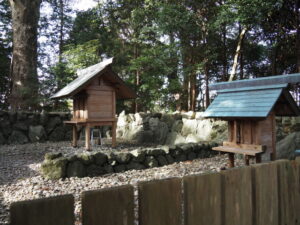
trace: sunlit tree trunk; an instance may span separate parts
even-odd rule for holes
[[[237,68],[238,64],[238,60],[240,56],[241,52],[241,48],[242,46],[243,40],[247,31],[247,27],[244,27],[241,31],[239,35],[238,42],[236,50],[234,57],[233,64],[230,75],[229,80],[230,81],[232,81],[236,75]]]
[[[37,109],[38,105],[38,88],[37,65],[37,34],[38,22],[40,13],[39,12],[41,0],[10,0],[10,3],[12,11],[13,33],[13,52],[11,68],[11,77],[12,87],[9,101],[12,109],[15,110],[21,109],[22,110],[28,110]]]

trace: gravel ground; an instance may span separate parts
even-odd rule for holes
[[[8,146],[0,146],[0,224],[8,224],[9,206],[12,202],[18,201],[52,196],[66,194],[74,194],[76,203],[75,210],[76,217],[78,221],[75,223],[79,224],[81,207],[80,202],[80,194],[84,191],[104,188],[129,184],[136,185],[139,181],[144,181],[174,177],[182,177],[187,175],[198,174],[210,171],[218,171],[222,168],[226,167],[227,159],[225,155],[219,155],[213,158],[201,159],[176,163],[162,167],[140,170],[133,170],[120,173],[110,174],[92,178],[87,177],[83,178],[71,178],[56,180],[54,181],[45,179],[39,175],[40,164],[44,158],[44,154],[48,152],[63,152],[69,154],[80,151],[84,151],[83,147],[74,149],[66,142],[60,142],[58,143],[43,143]],[[132,144],[121,144],[113,151],[127,151],[131,149],[135,149],[139,146]],[[108,145],[97,147],[105,151],[111,151]],[[237,167],[242,164],[241,160],[236,160]]]

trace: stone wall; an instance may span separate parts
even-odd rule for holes
[[[227,138],[227,123],[223,121],[216,121],[209,119],[203,119],[201,116],[201,112],[198,113],[190,112],[182,114],[140,113],[126,115],[124,112],[119,115],[117,130],[117,137],[129,141],[135,141],[139,143],[145,143],[145,142],[170,145],[185,143],[197,143],[201,141],[206,141],[221,142]]]
[[[201,141],[211,141],[219,143],[227,139],[227,123],[223,121],[216,121],[208,119],[203,119],[200,112],[195,113],[191,112],[180,114],[145,113],[127,114],[123,113],[119,114],[117,130],[117,137],[127,141],[133,141],[139,143],[150,143],[172,145],[186,143],[197,143]],[[10,112],[0,111],[0,144],[22,144],[30,142],[56,141],[71,140],[71,127],[63,124],[63,121],[71,119],[71,114],[67,113],[38,113],[16,112]],[[300,118],[276,117],[277,131],[277,142],[286,137],[289,133],[300,131]],[[110,135],[109,128],[105,128],[107,137]]]
[[[69,113],[46,113],[14,112],[10,112],[0,111],[0,144],[22,144],[30,142],[56,141],[70,140],[71,136],[71,127],[64,125],[63,122],[65,120],[69,120],[71,116]]]
[[[41,166],[41,172],[44,177],[50,179],[58,179],[68,177],[80,177],[91,176],[89,177],[97,176],[109,173],[120,172],[135,169],[137,170],[156,167],[163,166],[177,162],[196,159],[197,158],[207,158],[218,153],[210,149],[216,145],[212,143],[201,143],[195,144],[191,143],[189,144],[185,144],[169,146],[159,146],[155,148],[140,148],[125,152],[112,152],[108,153],[98,152],[89,152],[67,156],[65,156],[61,153],[48,153],[45,155],[45,159]]]

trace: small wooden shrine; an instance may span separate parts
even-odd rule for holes
[[[111,66],[113,62],[113,58],[111,58],[99,63],[77,72],[78,78],[73,81],[50,98],[54,99],[65,98],[69,97],[73,98],[73,118],[69,121],[64,122],[73,126],[73,146],[77,147],[77,125],[85,126],[85,141],[86,149],[89,150],[90,146],[91,127],[98,126],[112,126],[112,146],[116,146],[116,125],[117,121],[116,116],[116,99],[131,99],[136,98],[136,94],[132,91],[116,73],[114,73]]]
[[[224,145],[213,148],[216,151],[227,152],[229,156],[229,167],[234,167],[234,153],[244,155],[246,165],[249,165],[249,157],[255,157],[257,163],[261,161],[261,155],[272,160],[276,159],[276,137],[275,116],[300,116],[299,108],[288,90],[289,84],[300,82],[300,74],[292,74],[287,75],[276,76],[246,80],[227,82],[223,82],[210,85],[210,90],[216,90],[218,95],[204,113],[203,116],[207,118],[214,118],[228,121],[228,141],[222,143]]]

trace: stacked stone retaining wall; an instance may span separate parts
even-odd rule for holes
[[[89,177],[97,176],[109,173],[120,172],[135,169],[137,170],[156,167],[163,166],[177,162],[196,159],[197,158],[206,158],[218,154],[210,149],[216,144],[210,143],[197,143],[199,144],[189,143],[191,144],[186,144],[171,146],[161,146],[154,148],[141,148],[126,152],[105,153],[101,152],[90,152],[72,155],[70,156],[65,156],[61,153],[49,153],[45,155],[45,159],[41,166],[41,172],[44,177],[50,179],[57,179],[69,177],[82,177],[91,176]]]

